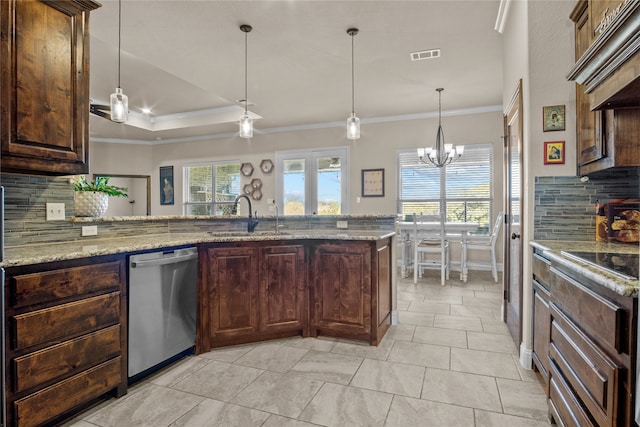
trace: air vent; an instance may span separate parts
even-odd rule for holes
[[[428,59],[438,58],[442,55],[440,49],[431,49],[433,50],[428,50],[424,51],[414,52],[410,54],[411,58],[412,61],[416,61]]]

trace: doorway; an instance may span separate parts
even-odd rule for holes
[[[505,222],[504,245],[504,265],[505,269],[503,285],[504,294],[503,317],[514,341],[519,349],[522,339],[522,321],[521,317],[523,289],[522,260],[523,250],[520,236],[522,220],[522,195],[523,191],[521,175],[522,155],[523,125],[522,110],[523,106],[522,91],[522,80],[520,80],[513,96],[505,111],[504,120],[504,144]]]
[[[110,197],[107,211],[103,215],[109,217],[132,216],[146,216],[150,215],[151,204],[150,197],[150,193],[151,177],[147,175],[131,175],[109,174],[94,174],[94,181],[96,177],[109,176],[109,185],[127,188],[128,198],[118,197]]]

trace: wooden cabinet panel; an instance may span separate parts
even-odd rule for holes
[[[58,270],[16,276],[12,278],[10,294],[14,308],[72,297],[76,295],[118,288],[125,273],[122,269],[122,264],[118,261],[96,265],[91,265]]]
[[[377,301],[374,301],[374,305],[378,307],[377,327],[383,324],[390,324],[390,317],[392,309],[391,266],[391,250],[389,245],[386,244],[377,250],[377,266],[378,264],[377,275]]]
[[[13,360],[14,386],[16,392],[20,392],[55,379],[89,368],[119,355],[121,350],[120,345],[121,336],[120,331],[120,325],[116,325],[33,353],[18,357]]]
[[[39,426],[67,411],[81,404],[101,395],[117,386],[122,380],[120,367],[122,358],[117,357],[58,383],[14,402],[14,408],[17,424],[22,427]]]
[[[546,288],[548,288],[550,283],[550,267],[551,263],[547,260],[537,254],[533,254],[532,265],[532,270],[535,281],[536,280],[542,285]]]
[[[303,245],[288,245],[286,246],[269,246],[260,249],[260,287],[259,291],[260,309],[260,331],[273,332],[283,330],[303,328],[305,300],[305,263],[304,249]]]
[[[62,175],[88,173],[89,67],[89,11],[101,7],[99,3],[89,0],[64,0],[53,2],[7,0],[0,2],[0,25],[1,36],[0,54],[8,60],[0,62],[0,138],[2,150],[2,172],[10,172]]]
[[[557,269],[551,268],[552,277],[551,281],[552,285],[551,292],[562,309],[567,312],[574,321],[578,322],[582,330],[588,335],[599,342],[605,343],[618,352],[622,352],[620,335],[622,325],[623,309],[612,302],[604,298],[585,286],[572,279]]]
[[[66,339],[116,324],[120,321],[120,291],[112,293],[26,313],[16,315],[12,318],[15,326],[15,349],[20,349],[48,342],[55,342],[61,339]]]
[[[546,393],[549,394],[549,361],[548,357],[549,351],[551,320],[549,306],[550,295],[548,290],[537,281],[533,279],[533,294],[534,298],[533,303],[533,359],[536,367],[542,376]]]
[[[556,424],[567,426],[596,427],[583,408],[565,381],[559,373],[553,361],[550,362],[550,399],[549,403],[555,418],[559,416],[560,420],[556,420]]]

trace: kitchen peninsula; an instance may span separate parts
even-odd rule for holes
[[[109,228],[110,238],[74,238],[56,243],[8,247],[3,265],[7,272],[5,308],[8,378],[7,400],[9,417],[17,425],[33,425],[25,420],[34,419],[37,424],[58,421],[106,393],[125,394],[127,389],[127,312],[136,309],[128,305],[127,268],[128,256],[155,250],[197,246],[199,254],[198,309],[195,353],[206,352],[213,347],[296,335],[311,336],[325,335],[361,340],[377,345],[391,323],[393,282],[393,216],[340,217],[286,217],[285,228],[276,232],[270,218],[261,218],[260,228],[254,233],[245,232],[246,218],[177,218],[79,219],[76,225],[97,224],[100,229]],[[335,223],[337,218],[348,222],[350,229],[329,228],[326,224]],[[172,232],[158,233],[161,224],[171,228]],[[157,233],[145,234],[144,224]],[[131,228],[137,228],[138,234],[131,235]]]

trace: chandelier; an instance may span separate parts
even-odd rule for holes
[[[456,147],[451,144],[445,144],[445,139],[443,130],[441,124],[441,94],[444,89],[442,88],[437,88],[436,90],[439,94],[439,117],[435,149],[434,147],[424,148],[418,148],[417,151],[420,161],[428,165],[430,164],[435,166],[441,168],[451,163],[463,156],[464,146],[460,146]]]

